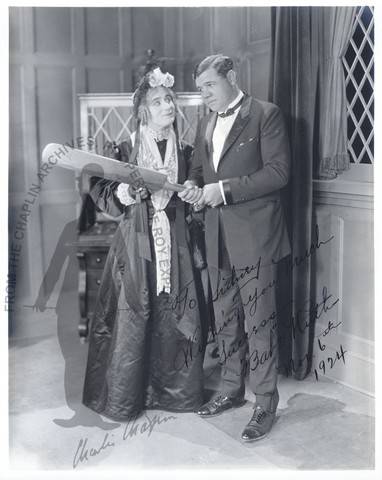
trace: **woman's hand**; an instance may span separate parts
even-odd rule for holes
[[[142,200],[144,200],[148,198],[149,194],[149,192],[147,188],[145,187],[141,187],[137,188],[132,185],[129,185],[128,191],[130,196],[135,199],[137,194],[139,193]]]

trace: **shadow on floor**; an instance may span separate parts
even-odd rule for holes
[[[299,393],[289,398],[286,409],[279,409],[276,422],[269,436],[260,442],[242,444],[246,449],[264,448],[271,449],[279,456],[289,459],[301,469],[374,469],[374,418],[369,416],[345,411],[345,403],[324,396]],[[205,420],[216,428],[240,442],[241,431],[250,418],[252,410],[248,402],[245,406],[217,417]]]

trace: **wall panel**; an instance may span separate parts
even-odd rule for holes
[[[246,76],[243,69],[242,76],[244,80],[244,88],[251,94],[262,100],[268,100],[268,87],[270,63],[269,60],[269,48],[262,52],[260,51],[251,57],[249,57],[246,64],[249,71],[249,76]]]
[[[36,67],[37,96],[36,94],[37,108],[38,138],[38,149],[40,153],[47,143],[64,143],[71,140],[72,136],[72,126],[73,116],[72,99],[73,89],[72,68],[52,66],[50,67]]]
[[[10,8],[9,23],[9,47],[12,54],[16,53],[20,53],[22,49],[22,34],[23,30],[22,25],[22,15],[20,10],[16,9]]]
[[[122,86],[122,76],[123,72],[119,69],[113,68],[115,69],[110,68],[106,69],[102,68],[89,68],[86,70],[87,88],[87,93],[102,93],[110,91],[118,93],[123,91]]]
[[[211,22],[212,8],[188,8],[181,10],[182,42],[182,54],[185,60],[190,58],[193,60],[200,60],[205,56],[212,53],[211,46],[211,41],[213,34],[211,30]]]
[[[253,44],[266,38],[270,40],[270,36],[271,14],[270,8],[266,7],[257,7],[255,8],[246,8],[245,13],[247,28],[247,41],[249,45]]]
[[[117,8],[91,8],[87,9],[84,9],[85,25],[85,50],[86,54],[97,55],[119,55],[119,33],[118,10]]]
[[[374,340],[374,322],[370,320],[374,318],[374,299],[373,270],[374,266],[373,249],[373,225],[372,212],[362,211],[362,219],[353,214],[351,218],[345,218],[345,230],[344,235],[347,240],[345,244],[344,255],[344,265],[343,290],[347,293],[346,300],[343,307],[343,315],[346,320],[344,324],[344,331],[350,333],[368,340]]]
[[[34,26],[33,30],[35,39],[35,49],[37,53],[71,53],[71,8],[39,7],[33,9]]]
[[[10,162],[9,169],[10,181],[9,179],[10,190],[14,192],[23,192],[26,186],[25,171],[23,159],[25,146],[24,141],[25,116],[23,106],[23,87],[25,70],[22,65],[10,65],[10,77],[12,81],[9,86],[9,115],[10,124],[12,127],[9,132],[9,148],[13,161]]]
[[[136,59],[143,59],[145,55],[145,51],[150,48],[154,49],[159,56],[163,56],[164,44],[164,12],[162,8],[149,8],[133,8],[131,22],[132,22],[133,56]],[[175,30],[176,25],[172,26]]]
[[[318,190],[325,182],[317,182],[317,188],[315,192],[315,207],[321,240],[334,236],[332,240],[317,251],[315,270],[316,274],[316,302],[323,298],[322,292],[325,287],[332,297],[327,304],[338,298],[339,302],[334,308],[323,313],[317,321],[316,330],[317,336],[328,327],[329,321],[338,326],[324,337],[320,337],[326,348],[322,351],[316,346],[314,364],[318,372],[323,373],[319,368],[320,361],[329,357],[335,358],[341,345],[346,352],[344,361],[337,361],[333,367],[326,365],[326,376],[365,393],[374,395],[374,308],[373,207],[372,196],[361,193],[366,184],[361,185],[360,193],[356,194],[357,182],[353,182],[353,194],[341,191],[341,181],[330,183],[331,192]],[[344,182],[348,190],[350,182]]]
[[[244,19],[245,9],[237,8],[215,8],[213,12],[213,30],[214,34],[213,38],[212,49],[214,52],[223,53],[238,59],[242,57],[247,48],[246,41],[246,33]]]

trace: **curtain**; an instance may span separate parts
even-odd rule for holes
[[[347,151],[347,123],[345,78],[342,60],[346,52],[351,36],[357,7],[324,7],[322,11],[321,22],[321,33],[322,39],[321,43],[322,71],[321,91],[322,107],[321,122],[320,161],[318,173],[319,178],[333,178],[339,173],[349,168],[350,162],[349,155]]]
[[[345,53],[356,8],[338,7],[332,8],[312,7],[273,7],[271,11],[272,33],[269,99],[282,109],[289,131],[292,160],[291,179],[283,195],[292,247],[292,254],[279,265],[278,300],[279,347],[280,353],[279,369],[281,373],[303,379],[311,370],[316,316],[315,265],[315,250],[324,239],[320,238],[313,207],[313,178],[318,175],[331,174],[348,167],[347,134],[346,104],[342,58]]]
[[[278,302],[279,372],[302,380],[310,371],[312,358],[314,323],[307,313],[314,296],[314,285],[312,280],[313,256],[305,255],[310,249],[314,236],[315,227],[312,216],[313,174],[318,142],[317,133],[318,116],[316,107],[319,103],[317,80],[319,59],[318,54],[319,9],[312,7],[272,7],[272,45],[269,94],[270,100],[282,109],[289,131],[292,161],[291,179],[283,194],[292,246],[292,255],[279,264],[279,276],[277,296]]]

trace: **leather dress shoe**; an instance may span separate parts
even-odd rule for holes
[[[219,395],[219,396],[207,403],[202,406],[197,412],[198,415],[204,417],[210,417],[214,416],[219,415],[230,408],[239,407],[245,404],[245,400],[241,398],[233,398],[226,396]]]
[[[269,412],[264,409],[258,404],[255,409],[251,419],[244,429],[241,437],[243,441],[247,442],[251,442],[259,440],[264,438],[270,431],[274,422],[276,416],[276,412]]]

